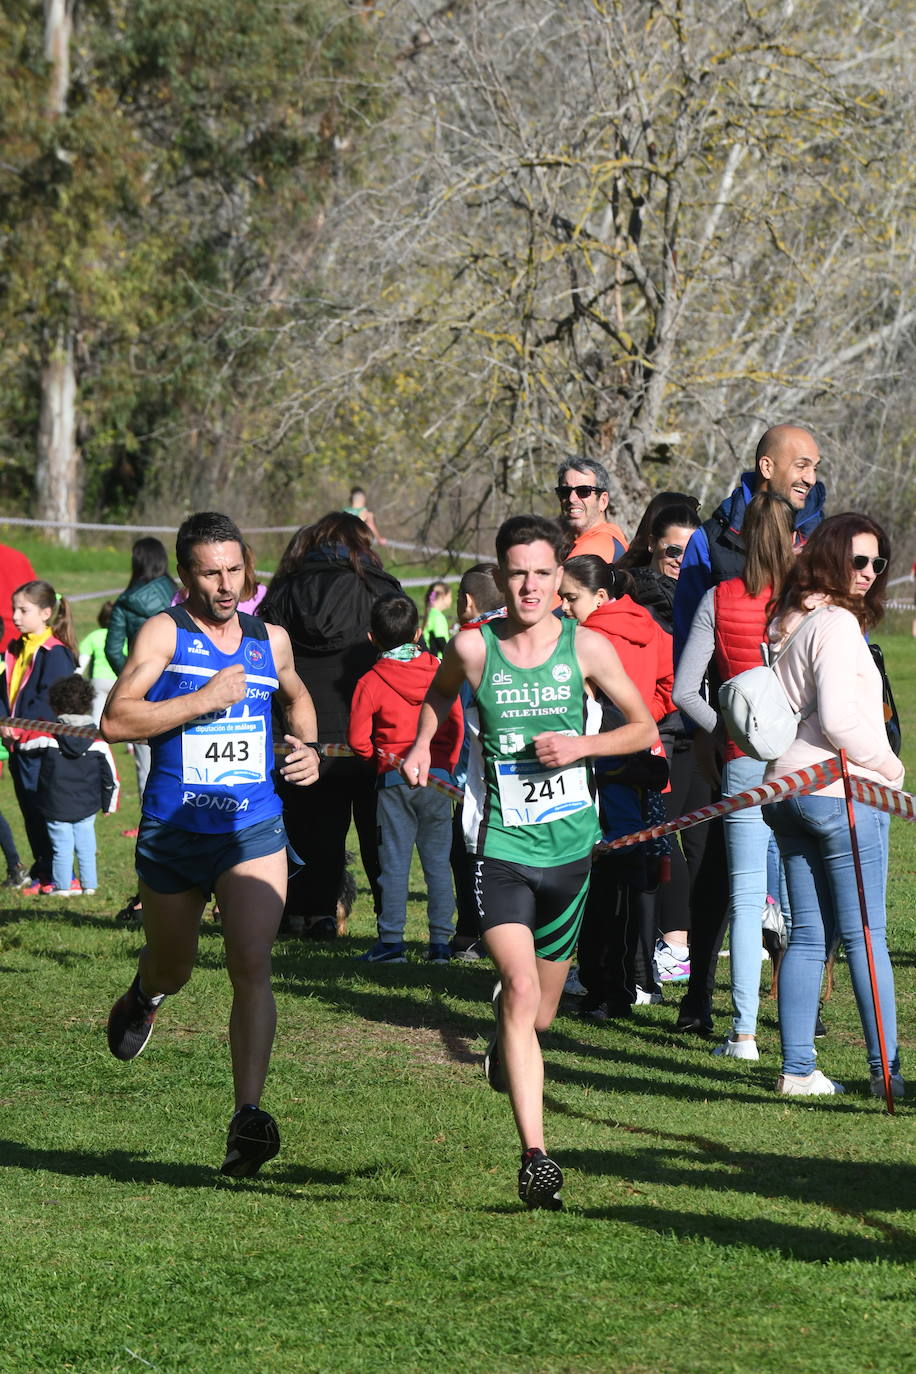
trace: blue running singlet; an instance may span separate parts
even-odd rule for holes
[[[236,831],[280,815],[283,810],[275,789],[271,720],[272,698],[279,685],[266,625],[256,617],[238,612],[243,635],[236,652],[227,654],[218,649],[181,605],[166,611],[176,623],[176,644],[173,658],[145,696],[150,701],[170,700],[197,690],[220,669],[241,663],[246,673],[246,699],[220,712],[206,714],[151,740],[152,762],[142,806],[145,815],[187,831],[212,834]]]

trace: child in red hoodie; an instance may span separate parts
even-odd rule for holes
[[[429,962],[448,963],[455,905],[449,861],[451,842],[451,801],[448,795],[431,788],[409,788],[395,767],[379,756],[379,749],[402,757],[415,740],[420,709],[429,686],[440,665],[437,657],[417,647],[420,634],[419,613],[413,601],[401,593],[380,598],[372,607],[370,637],[381,653],[377,664],[358,681],[352,701],[347,744],[357,756],[377,759],[377,807],[382,905],[378,920],[378,941],[360,959],[367,962],[406,962],[405,929],[410,865],[415,842],[419,853],[428,890]],[[432,774],[451,782],[461,745],[464,721],[458,700],[432,742]]]

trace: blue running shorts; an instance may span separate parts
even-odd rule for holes
[[[141,818],[136,847],[135,866],[139,877],[151,890],[164,894],[173,894],[197,888],[207,897],[213,892],[217,880],[222,873],[246,861],[273,854],[286,848],[287,839],[282,816],[276,816],[240,830],[210,835],[185,830],[149,817]]]

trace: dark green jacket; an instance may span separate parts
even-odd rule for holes
[[[115,602],[105,641],[105,655],[112,669],[119,674],[127,663],[124,651],[125,639],[129,650],[140,629],[147,619],[169,607],[176,590],[176,585],[170,577],[163,575],[149,582],[139,584],[122,592]]]

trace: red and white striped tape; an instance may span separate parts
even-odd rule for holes
[[[780,778],[733,795],[664,823],[598,845],[594,852],[602,853],[620,849],[687,829],[715,818],[780,799],[790,795],[802,795],[815,792],[842,777],[839,759],[830,759],[822,763],[812,765]]]
[[[16,717],[0,718],[0,728],[5,727],[25,732],[95,739],[105,738],[95,726],[80,726]],[[347,745],[340,743],[318,744],[320,755],[329,758],[354,756],[353,751]],[[462,789],[434,776],[430,776],[428,785],[456,800],[461,800],[464,794]],[[397,769],[403,761],[399,756],[380,748],[375,751],[384,761]],[[284,743],[275,743],[274,754],[283,755],[290,753],[290,747]]]
[[[794,795],[810,795],[842,777],[839,758],[832,758],[747,790],[653,827],[647,828],[596,846],[595,853],[609,852],[682,831],[715,818]],[[850,780],[854,797],[859,802],[909,821],[916,821],[916,798],[908,793],[852,775]],[[101,739],[101,732],[94,726],[76,726],[17,717],[0,718],[0,726],[27,732]],[[354,756],[350,747],[340,742],[318,745],[320,754],[329,758]],[[428,785],[458,800],[462,799],[464,790],[431,775]],[[389,751],[377,749],[377,754],[393,767],[398,768],[404,759]],[[289,753],[289,746],[280,742],[273,747],[277,755]]]
[[[428,786],[447,795],[455,800],[463,800],[464,790],[431,774],[428,779]],[[344,757],[353,755],[353,751],[347,746],[343,744],[327,744],[319,746],[321,753],[326,757]],[[395,768],[399,768],[403,761],[402,757],[378,747],[375,752],[383,761]]]
[[[916,821],[916,798],[911,794],[852,775],[850,781],[854,800],[909,821]]]

